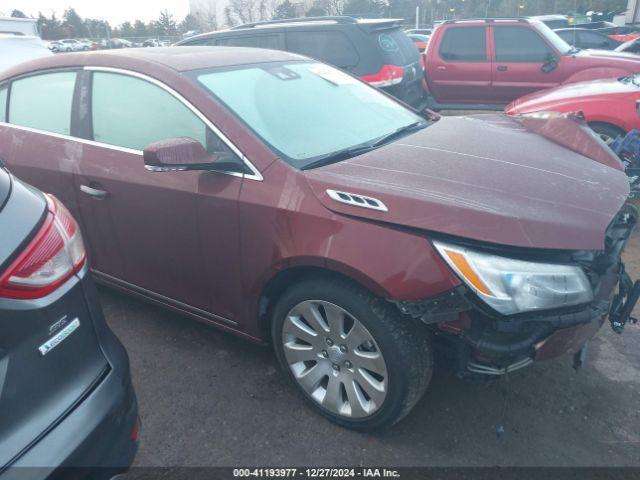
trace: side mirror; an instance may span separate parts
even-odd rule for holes
[[[143,152],[143,159],[147,170],[154,172],[197,170],[203,170],[212,169],[213,165],[217,158],[207,152],[199,141],[186,137],[179,137],[155,142],[147,146]]]
[[[550,55],[547,55],[543,64],[540,70],[544,73],[549,73],[556,69],[557,67],[558,62],[558,58],[554,55],[552,54],[548,54]]]

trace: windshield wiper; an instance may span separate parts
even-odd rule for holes
[[[419,121],[399,128],[389,134],[383,136],[370,143],[348,148],[331,153],[321,157],[300,168],[303,170],[311,169],[326,165],[357,156],[380,147],[411,132],[424,128],[429,124],[425,121]]]
[[[362,146],[349,148],[337,151],[321,157],[301,167],[302,170],[311,169],[327,165],[343,160],[354,157],[363,153],[370,151],[372,147],[368,145]]]
[[[370,145],[371,148],[376,148],[381,146],[405,135],[409,133],[427,127],[427,121],[418,121],[403,127],[399,128],[393,132],[380,138]]]

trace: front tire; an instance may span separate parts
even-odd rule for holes
[[[375,296],[357,284],[341,278],[318,277],[298,282],[287,290],[278,301],[273,311],[272,322],[272,339],[278,361],[306,400],[317,411],[334,422],[348,428],[367,430],[391,425],[402,419],[422,397],[431,379],[433,368],[432,348],[429,334],[421,324],[400,314],[392,304]]]

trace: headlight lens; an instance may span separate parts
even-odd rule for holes
[[[541,310],[575,305],[590,302],[593,298],[593,290],[585,273],[579,266],[541,263],[520,260],[484,253],[470,249],[441,242],[433,241],[435,246],[442,257],[464,282],[476,292],[480,298],[497,311],[506,315],[536,310]]]

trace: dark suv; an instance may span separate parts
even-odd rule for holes
[[[254,47],[289,51],[311,57],[336,66],[357,76],[419,110],[426,106],[425,94],[421,84],[422,70],[419,51],[401,28],[400,20],[386,19],[359,19],[343,16],[331,17],[303,18],[245,24],[228,30],[203,34],[178,42],[178,46],[190,45]]]

